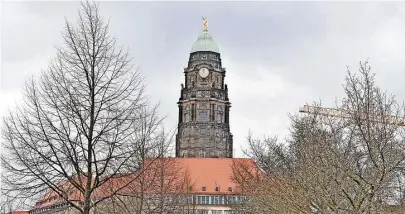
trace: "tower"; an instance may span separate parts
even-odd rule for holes
[[[226,84],[224,83],[226,70],[222,66],[221,59],[218,46],[208,31],[208,22],[204,17],[204,29],[192,46],[188,62],[188,66],[184,69],[185,81],[181,86],[181,92],[178,104],[179,111],[178,132],[176,136],[176,157],[212,157],[231,158],[233,153],[233,137],[230,131],[229,120],[229,110],[231,106],[228,97],[228,89]]]

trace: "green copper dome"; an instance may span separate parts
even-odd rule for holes
[[[204,30],[193,44],[191,49],[191,53],[202,51],[209,51],[219,53],[219,49],[218,46],[211,35],[208,32],[208,30]]]

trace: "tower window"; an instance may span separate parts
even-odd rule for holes
[[[223,121],[223,115],[222,106],[218,105],[217,110],[217,122],[218,122],[222,123]]]
[[[217,117],[217,122],[222,123],[223,121],[223,113],[222,112],[218,112]]]
[[[211,115],[210,119],[211,121],[215,121],[215,104],[211,104],[211,114],[209,115]]]
[[[195,118],[195,110],[196,112],[195,104],[192,104],[192,115],[191,120],[193,120],[194,122]]]
[[[207,117],[206,119],[207,116],[207,113],[205,112],[200,112],[200,121],[206,121]]]

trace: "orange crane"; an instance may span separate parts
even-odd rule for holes
[[[304,105],[304,106],[299,108],[299,112],[301,113],[312,114],[320,115],[330,117],[344,118],[349,119],[353,118],[353,114],[349,112],[340,109],[323,107],[318,106]],[[395,124],[399,126],[405,126],[405,117],[389,115],[386,121],[387,124]],[[381,121],[375,120],[373,121],[377,122]]]

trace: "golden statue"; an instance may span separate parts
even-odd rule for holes
[[[204,29],[204,31],[208,31],[208,21],[206,17],[202,17],[203,21]]]

